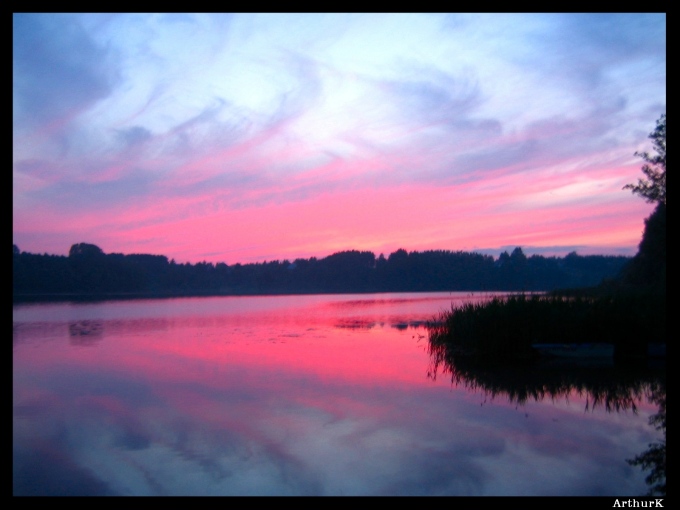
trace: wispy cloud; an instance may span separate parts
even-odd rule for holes
[[[665,14],[352,14],[185,14],[18,14],[13,16],[14,242],[27,251],[65,253],[74,242],[94,242],[110,253],[143,241],[146,250],[192,261],[209,252],[215,262],[237,252],[244,262],[266,257],[323,255],[337,247],[387,250],[399,248],[495,249],[530,237],[534,246],[579,246],[592,250],[591,221],[617,232],[605,249],[634,253],[649,206],[619,188],[637,178],[640,165],[633,152],[648,147],[646,137],[665,108]],[[553,232],[548,222],[557,211],[582,234],[541,239],[529,232]],[[398,212],[408,194],[425,197],[414,203],[407,222]],[[462,237],[448,227],[465,217],[470,233]],[[506,218],[496,216],[520,209],[529,215]],[[236,221],[253,226],[248,232],[230,227]],[[314,227],[319,217],[324,217],[326,236]],[[484,227],[493,222],[506,223],[504,230]],[[211,235],[218,224],[231,235]],[[273,244],[268,225],[280,229]],[[284,209],[294,222],[277,219]]]

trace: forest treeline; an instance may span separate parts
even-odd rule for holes
[[[209,294],[230,295],[253,294],[393,292],[406,291],[546,291],[559,288],[591,286],[618,275],[630,261],[631,257],[598,255],[582,256],[573,252],[564,257],[526,256],[520,247],[504,252],[497,258],[477,253],[439,250],[418,252],[399,249],[387,257],[367,251],[344,251],[319,259],[315,258],[228,265],[224,263],[177,263],[163,255],[104,253],[97,245],[80,243],[72,246],[68,256],[21,252],[17,246],[13,245],[13,294],[15,300],[61,295],[204,295]]]

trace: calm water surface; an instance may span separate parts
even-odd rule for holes
[[[478,381],[452,380],[450,370],[435,377],[423,321],[466,300],[487,298],[480,294],[395,294],[188,298],[67,304],[20,305],[13,308],[13,486],[15,494],[56,495],[641,495],[647,491],[642,470],[626,464],[660,436],[647,422],[658,408],[643,395],[618,410],[594,404],[589,392],[568,387],[557,396],[520,399]]]

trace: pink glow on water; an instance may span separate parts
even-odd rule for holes
[[[392,327],[427,318],[454,303],[487,297],[455,293],[221,298],[196,298],[14,307],[13,369],[14,447],[22,466],[43,462],[45,469],[60,469],[65,464],[84,467],[124,494],[252,494],[261,492],[319,494],[394,492],[393,484],[412,480],[412,464],[424,471],[483,464],[492,453],[494,461],[481,471],[488,481],[472,490],[477,494],[531,494],[609,491],[582,485],[611,463],[622,465],[651,439],[647,417],[657,410],[651,404],[639,403],[637,413],[607,413],[601,408],[584,412],[586,397],[573,391],[554,400],[529,401],[519,407],[502,393],[494,395],[453,384],[444,373],[432,381],[424,329]],[[256,477],[243,487],[241,476],[213,479],[221,465]],[[290,480],[303,481],[318,476],[320,485],[289,487]],[[520,464],[524,476],[507,488],[507,479]],[[559,471],[573,470],[570,478],[545,472],[546,463]],[[285,482],[278,481],[276,466],[285,465]],[[468,493],[469,489],[454,487],[443,490]],[[641,474],[635,486],[644,485]],[[152,472],[153,484],[145,484]]]
[[[90,371],[115,360],[115,371],[172,380],[198,378],[216,381],[216,385],[224,384],[232,367],[249,367],[248,372],[263,374],[281,370],[304,373],[321,381],[381,384],[395,383],[428,384],[423,369],[426,355],[422,338],[420,344],[414,338],[423,336],[423,330],[398,330],[390,326],[395,316],[381,316],[381,306],[394,306],[391,300],[381,301],[333,302],[320,308],[314,302],[324,302],[323,296],[311,299],[312,304],[307,313],[300,315],[294,307],[279,306],[263,316],[261,311],[233,311],[223,315],[189,316],[160,321],[94,321],[98,326],[96,336],[76,336],[66,324],[54,325],[50,330],[55,339],[71,335],[71,346],[57,340],[24,360],[21,356],[15,360],[20,365],[29,364],[33,370],[47,370],[57,357],[67,356],[68,361]],[[451,300],[444,295],[436,300],[405,300],[401,306],[409,314],[399,316],[401,321],[415,317],[419,320],[427,320],[438,310],[447,307]],[[229,306],[245,299],[256,306],[269,298],[236,298],[229,300],[212,300],[217,305]],[[361,314],[370,313],[370,322],[358,321],[358,331],[352,318],[357,311]],[[33,330],[46,334],[44,327],[25,330],[29,336]],[[286,297],[275,298],[279,304],[285,303]],[[302,298],[291,298],[291,304],[298,303]],[[174,366],[177,359],[185,360],[178,366]],[[256,387],[259,383],[256,376],[252,382]],[[391,349],[385,349],[385,338]],[[343,315],[349,319],[349,323],[342,320]],[[370,341],[374,337],[382,341]]]

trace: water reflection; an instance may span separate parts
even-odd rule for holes
[[[656,384],[651,391],[651,400],[659,406],[658,412],[654,415],[650,417],[649,422],[657,431],[661,431],[663,436],[660,440],[650,444],[647,450],[634,458],[628,460],[628,463],[634,466],[638,466],[644,470],[651,470],[645,480],[650,487],[648,494],[650,496],[666,496],[666,389],[665,384]]]
[[[638,413],[606,413],[604,403],[583,414],[580,395],[570,395],[574,407],[528,400],[521,412],[505,398],[483,408],[473,390],[453,387],[446,378],[426,378],[429,356],[423,323],[462,297],[441,293],[425,295],[303,296],[186,299],[19,307],[14,308],[13,369],[13,486],[15,494],[47,495],[548,495],[639,495],[646,490],[643,471],[626,463],[657,438],[646,422],[654,410],[650,404],[636,404]],[[80,339],[97,339],[83,346]]]
[[[517,406],[523,406],[531,401],[538,402],[548,399],[554,402],[561,399],[568,400],[577,396],[585,400],[584,412],[602,408],[607,412],[637,411],[640,404],[645,401],[658,406],[658,412],[649,418],[649,424],[664,435],[662,439],[650,444],[646,451],[626,461],[631,465],[650,471],[645,480],[650,487],[649,495],[666,495],[666,383],[665,369],[607,364],[600,365],[590,362],[547,360],[511,364],[462,356],[441,342],[429,342],[430,364],[426,375],[435,381],[439,374],[450,378],[452,385],[481,393],[484,399],[482,405],[495,399],[504,399]]]
[[[83,321],[70,322],[69,327],[70,341],[72,345],[90,346],[101,340],[103,337],[103,322],[99,321],[81,320]]]

